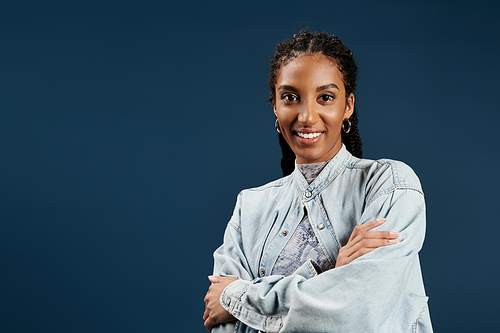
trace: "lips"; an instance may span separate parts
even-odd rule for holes
[[[314,145],[319,141],[320,141],[324,132],[317,129],[311,128],[303,128],[296,131],[294,131],[294,133],[297,137],[298,140],[301,144],[309,146]]]
[[[319,136],[323,133],[320,132],[310,133],[305,133],[297,132],[297,135],[302,138],[311,139]]]

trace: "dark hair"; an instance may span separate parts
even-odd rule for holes
[[[291,40],[287,40],[277,45],[275,53],[270,63],[269,85],[270,97],[269,101],[272,105],[276,99],[276,94],[275,87],[278,75],[281,68],[295,58],[303,54],[320,53],[330,58],[336,63],[338,68],[341,73],[346,92],[346,98],[356,90],[357,68],[351,50],[340,41],[337,36],[320,32],[311,32],[307,30],[301,30],[299,33],[295,34]],[[355,107],[350,119],[351,127],[349,133],[342,132],[342,141],[350,153],[357,157],[362,158],[362,144],[358,129],[358,119]],[[282,152],[281,166],[284,176],[291,174],[294,168],[295,155],[281,133],[278,133],[279,142]]]

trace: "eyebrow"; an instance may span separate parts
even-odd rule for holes
[[[340,90],[338,86],[335,84],[331,83],[331,84],[324,85],[317,88],[316,87],[316,92],[321,92],[319,91],[325,90],[330,88],[334,88],[338,90]],[[289,90],[294,92],[298,92],[298,89],[295,87],[288,85],[282,85],[277,89],[280,90]]]
[[[324,85],[317,88],[316,91],[317,92],[319,92],[326,89],[333,88],[337,88],[335,89],[340,90],[338,86],[335,84],[331,83],[331,84]]]
[[[277,89],[280,90],[289,90],[294,92],[298,92],[298,89],[292,86],[288,85],[282,85]]]

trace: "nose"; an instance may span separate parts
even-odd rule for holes
[[[314,102],[308,102],[310,103],[305,103],[301,109],[298,116],[298,121],[301,125],[306,127],[310,127],[317,123],[319,119],[319,114],[317,113],[316,106]]]

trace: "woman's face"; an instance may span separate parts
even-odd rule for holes
[[[296,156],[296,160],[298,164],[312,163],[328,161],[339,151],[342,145],[341,138],[341,131],[342,121],[349,118],[352,114],[354,106],[354,95],[350,94],[347,99],[344,85],[342,80],[342,76],[335,63],[325,56],[317,53],[311,55],[307,54],[297,57],[281,68],[276,82],[276,99],[274,103],[274,112],[277,118],[281,132]]]

